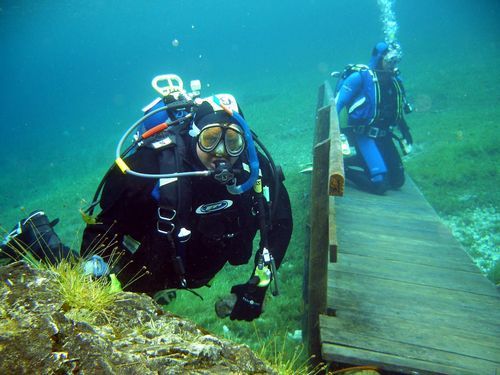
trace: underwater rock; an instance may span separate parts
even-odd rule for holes
[[[263,362],[246,345],[240,345],[216,337],[192,322],[164,311],[148,295],[123,292],[114,304],[107,311],[106,316],[93,323],[76,320],[62,300],[56,276],[49,271],[35,269],[23,262],[17,262],[0,268],[0,373],[81,374],[212,374],[272,374],[276,373]]]

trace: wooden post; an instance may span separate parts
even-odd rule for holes
[[[334,101],[333,100],[330,109],[330,119],[329,134],[331,145],[329,159],[329,195],[336,196],[343,196],[345,179],[344,176],[344,168],[342,150],[340,138],[340,129],[338,121],[338,117]]]
[[[328,197],[328,158],[330,150],[330,143],[328,139],[314,146],[312,186],[311,191],[311,232],[310,247],[308,267],[307,295],[308,297],[306,306],[307,312],[307,322],[306,333],[310,355],[318,355],[320,351],[319,322],[319,314],[324,314],[326,310],[327,275],[328,255]]]
[[[330,195],[343,195],[344,185],[343,163],[340,144],[340,133],[333,95],[329,84],[325,82],[319,89],[313,151],[313,167],[311,193],[310,225],[311,229],[309,247],[306,246],[306,255],[308,269],[304,287],[305,293],[306,322],[304,332],[307,339],[309,354],[319,357],[321,353],[321,343],[319,327],[319,314],[327,314],[327,284],[329,255],[335,262],[336,256],[336,233],[334,223],[333,199]]]

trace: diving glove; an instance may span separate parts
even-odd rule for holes
[[[236,295],[236,302],[231,312],[230,317],[231,320],[240,320],[251,321],[257,318],[261,315],[267,287],[260,287],[252,280],[251,280],[245,284],[234,285],[230,292]]]
[[[90,259],[84,262],[83,267],[83,271],[85,275],[90,275],[95,277],[99,277],[108,276],[110,273],[108,264],[101,256],[97,255],[93,255]]]
[[[1,256],[6,256],[12,259],[20,259],[28,252],[38,260],[45,260],[50,263],[53,264],[71,255],[75,255],[72,250],[63,245],[53,228],[60,221],[56,219],[51,222],[43,211],[39,210],[33,212],[26,218],[18,222],[16,226],[12,229],[4,239],[1,245]]]

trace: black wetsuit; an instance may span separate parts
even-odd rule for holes
[[[88,225],[84,232],[81,253],[85,255],[95,251],[99,243],[109,246],[103,251],[103,257],[109,261],[107,257],[117,250],[123,253],[116,268],[122,268],[117,277],[125,285],[138,273],[143,275],[126,288],[132,291],[150,292],[179,287],[179,276],[174,269],[170,254],[174,251],[169,241],[158,241],[157,225],[158,217],[158,202],[151,196],[157,180],[124,175],[116,167],[106,180],[100,203],[102,211],[97,218],[98,224]],[[190,239],[183,244],[176,246],[175,253],[182,257],[188,289],[206,285],[227,262],[235,266],[248,263],[252,255],[253,240],[259,228],[258,219],[254,214],[255,200],[253,189],[239,195],[231,195],[224,186],[210,177],[188,177],[190,195],[180,192],[179,196],[187,208],[187,229],[191,232]],[[280,180],[278,202],[272,202],[277,208],[269,232],[269,247],[279,267],[285,254],[292,231],[292,217],[288,193]],[[159,163],[156,151],[145,148],[138,151],[126,160],[133,170],[147,173],[159,173]],[[275,187],[269,162],[259,154],[264,186],[270,186],[270,197],[274,196]],[[184,165],[191,170],[205,170],[195,155],[194,144],[190,143]],[[123,245],[124,236],[128,236],[141,243],[134,254]],[[244,171],[238,178],[240,183],[249,177]],[[241,160],[234,165],[235,170],[243,170]]]

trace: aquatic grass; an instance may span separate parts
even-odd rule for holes
[[[439,212],[450,214],[465,208],[472,208],[479,204],[498,202],[498,194],[494,193],[498,171],[498,166],[492,161],[498,159],[495,141],[491,138],[482,142],[478,139],[470,139],[453,142],[442,141],[434,144],[432,152],[425,149],[422,153],[409,160],[407,164],[410,175],[414,178],[432,204]],[[463,199],[468,196],[474,199]]]
[[[489,270],[487,276],[495,285],[500,286],[500,260],[498,259],[497,259]]]
[[[497,271],[495,271],[500,260],[500,213],[497,212],[494,206],[478,207],[472,209],[468,209],[461,213],[456,215],[445,216],[444,221],[451,229],[454,235],[465,247],[479,268],[495,283],[500,283],[500,278]]]
[[[109,308],[123,295],[112,290],[110,279],[102,277],[97,279],[83,273],[83,260],[77,260],[65,259],[56,264],[45,264],[45,268],[53,274],[59,286],[59,290],[63,303],[63,309],[68,317],[78,321],[84,321],[88,323],[94,323],[102,319],[109,322],[112,317]]]
[[[13,260],[20,260],[25,262],[35,269],[47,272],[52,276],[59,286],[58,291],[63,302],[62,307],[67,316],[75,320],[87,322],[91,324],[103,319],[108,322],[112,316],[109,308],[122,296],[112,285],[111,281],[108,277],[96,278],[84,273],[84,266],[85,259],[76,257],[70,253],[67,257],[53,263],[45,259],[39,259],[31,253],[29,246],[21,242],[14,239],[14,243],[9,245],[14,254]],[[109,261],[112,266],[118,262],[118,255],[114,253]]]
[[[478,90],[474,82],[449,82],[447,103],[443,106],[431,101],[427,111],[415,113],[408,117],[415,141],[415,153],[405,161],[406,168],[429,202],[436,210],[480,268],[492,281],[498,283],[499,277],[496,270],[499,256],[498,249],[498,221],[495,216],[500,206],[500,194],[497,186],[500,169],[499,165],[498,128],[495,122],[498,110],[492,101],[495,97]],[[429,87],[431,97],[438,95],[440,90],[434,91]],[[475,96],[467,96],[468,92],[473,92]]]
[[[298,344],[289,339],[287,336],[270,335],[267,340],[262,338],[255,323],[254,324],[255,335],[258,339],[258,347],[254,349],[258,356],[266,362],[281,375],[314,375],[324,373],[328,365],[320,363],[311,367],[311,361],[315,357],[307,357],[305,353],[305,348],[302,343]]]

